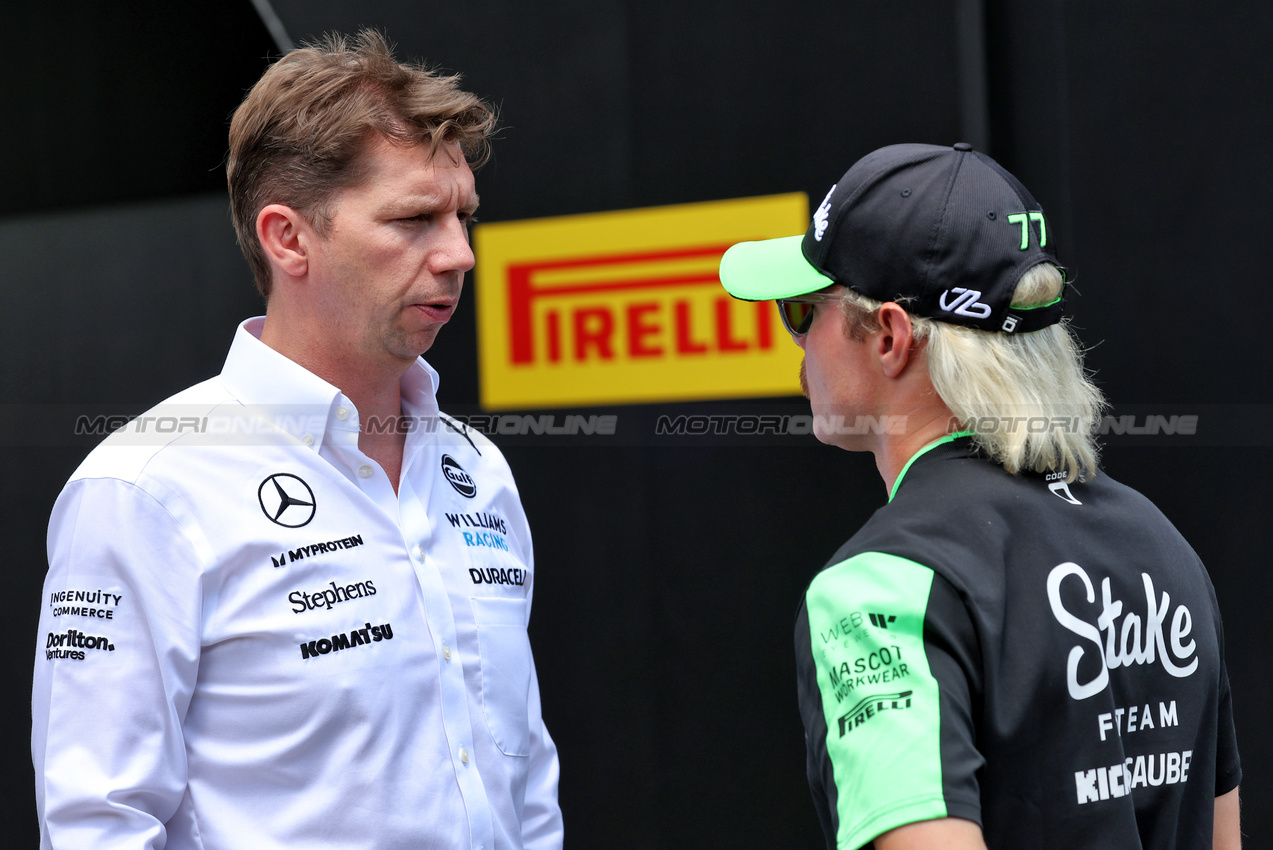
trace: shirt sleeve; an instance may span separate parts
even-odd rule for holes
[[[186,791],[187,772],[182,723],[194,685],[199,660],[200,586],[196,549],[168,508],[133,484],[113,479],[89,479],[70,482],[55,506],[49,529],[49,568],[42,597],[32,702],[32,747],[42,847],[157,848],[166,845],[165,823],[175,816]]]
[[[1213,608],[1218,636],[1220,661],[1219,682],[1219,695],[1217,711],[1216,785],[1215,796],[1220,796],[1238,787],[1242,779],[1242,772],[1232,709],[1232,699],[1225,658],[1225,649],[1223,631],[1218,606],[1214,599],[1214,589],[1212,589]]]
[[[976,774],[984,761],[975,747],[974,706],[980,687],[977,641],[966,607],[954,589],[928,567],[896,556],[868,551],[828,568],[817,576],[807,591],[796,634],[800,703],[806,731],[811,789],[830,847],[855,850],[886,831],[916,821],[955,816],[981,822]]]
[[[523,847],[527,850],[560,850],[563,844],[563,821],[558,799],[559,760],[556,747],[543,721],[537,675],[532,659],[531,678],[528,707],[530,723],[530,758],[522,823]]]
[[[522,811],[522,839],[525,850],[561,850],[564,838],[563,819],[558,799],[559,763],[557,749],[544,722],[538,678],[532,652],[530,660],[530,679],[527,703],[529,735],[529,763],[524,803]],[[533,604],[534,586],[534,554],[531,530],[518,496],[515,503],[517,508],[512,517],[518,532],[514,538],[520,542],[522,561],[532,568],[532,576],[526,591],[528,612]]]

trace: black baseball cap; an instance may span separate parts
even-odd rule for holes
[[[965,142],[949,146],[902,144],[880,148],[856,162],[826,195],[805,235],[734,244],[722,257],[719,279],[735,298],[754,301],[793,298],[839,283],[877,301],[897,301],[915,315],[985,330],[1018,333],[1041,329],[1062,320],[1063,300],[1027,309],[1010,307],[1016,285],[1027,269],[1044,262],[1060,267],[1053,249],[1055,238],[1039,204],[1012,174]]]

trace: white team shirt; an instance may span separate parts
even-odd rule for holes
[[[103,442],[69,480],[52,513],[34,682],[32,746],[43,847],[298,850],[302,848],[561,848],[556,749],[541,719],[538,685],[527,634],[534,573],[530,533],[509,468],[490,441],[438,418],[436,373],[421,359],[402,377],[403,411],[410,423],[397,495],[379,465],[358,450],[359,412],[339,390],[261,343],[259,317],[240,326],[221,375],[176,395]]]

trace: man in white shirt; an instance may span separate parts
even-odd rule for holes
[[[34,681],[32,745],[43,848],[561,848],[557,753],[541,718],[537,680],[526,632],[535,572],[528,526],[507,464],[490,442],[439,413],[436,372],[420,357],[455,310],[472,257],[467,226],[478,204],[470,163],[485,160],[495,119],[489,107],[450,78],[395,61],[381,36],[367,32],[291,52],[268,70],[234,115],[228,171],[234,224],[268,308],[239,327],[221,375],[181,392],[102,443],[68,482],[53,512]]]

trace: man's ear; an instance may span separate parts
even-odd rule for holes
[[[308,253],[309,241],[312,231],[307,221],[294,209],[281,204],[269,204],[260,211],[256,219],[256,233],[265,254],[273,266],[292,277],[303,277],[308,271]]]
[[[913,328],[909,315],[901,306],[894,302],[886,302],[878,309],[877,318],[881,329],[874,334],[871,340],[883,374],[890,378],[896,378],[904,372],[911,358],[913,351]]]

